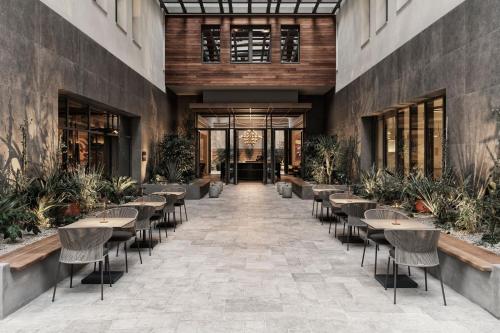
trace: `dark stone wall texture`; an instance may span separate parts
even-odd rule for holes
[[[450,166],[456,168],[472,162],[480,163],[488,158],[486,147],[493,148],[498,131],[492,109],[500,105],[500,0],[467,0],[419,34],[347,86],[328,99],[328,132],[345,136],[355,135],[359,140],[363,168],[370,167],[372,152],[370,128],[362,117],[396,106],[401,103],[412,102],[433,93],[444,91],[446,95],[447,127],[447,160]]]
[[[132,176],[137,179],[143,178],[146,168],[145,162],[141,162],[141,151],[149,151],[152,142],[169,130],[171,99],[163,92],[49,8],[37,0],[0,0],[0,167],[11,163],[16,164],[19,157],[21,136],[19,126],[27,119],[29,124],[28,147],[29,161],[41,164],[52,156],[57,146],[57,129],[58,91],[65,90],[110,106],[140,118],[135,125],[135,134],[132,145]]]

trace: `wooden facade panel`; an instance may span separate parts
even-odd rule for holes
[[[236,88],[259,87],[297,89],[311,92],[324,93],[335,85],[336,60],[335,39],[335,17],[323,17],[181,17],[167,17],[165,22],[166,58],[165,74],[167,86],[175,91],[180,91],[192,89],[223,88],[231,87]],[[271,63],[259,64],[231,64],[230,59],[230,29],[232,25],[271,25]],[[295,24],[300,25],[300,64],[282,64],[280,58],[280,25]],[[216,64],[202,64],[201,47],[201,28],[202,24],[210,24],[221,25],[221,62]]]

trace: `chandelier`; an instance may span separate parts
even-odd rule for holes
[[[245,144],[254,145],[260,140],[262,139],[262,136],[258,135],[258,133],[253,130],[246,130],[243,135],[240,136],[240,140],[241,138]]]
[[[240,136],[240,140],[241,138],[245,144],[251,145],[255,145],[258,141],[262,139],[262,136],[252,129],[250,129],[245,131],[243,135]],[[250,127],[253,127],[252,116],[252,110],[250,107]]]

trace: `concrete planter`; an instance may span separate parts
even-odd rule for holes
[[[209,197],[212,198],[218,198],[220,194],[220,187],[218,185],[212,184],[210,186],[209,193]]]
[[[286,184],[282,186],[282,197],[285,198],[292,198],[292,188],[291,184]]]

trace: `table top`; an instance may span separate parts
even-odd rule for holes
[[[399,219],[396,221],[400,224],[392,224],[397,220],[393,219],[361,219],[361,221],[365,223],[370,227],[374,229],[385,230],[431,230],[436,228],[427,225],[414,219]]]
[[[102,222],[105,220],[101,217],[91,217],[87,218],[84,218],[77,221],[61,228],[85,228],[104,227],[121,228],[125,228],[129,226],[132,226],[135,220],[134,218],[106,218],[106,222]]]
[[[354,203],[370,203],[375,201],[361,198],[334,198],[329,200],[334,204],[339,205]]]
[[[165,204],[164,202],[146,201],[133,201],[131,202],[125,203],[120,205],[120,206],[125,207],[132,207],[147,206],[151,206],[157,208],[162,208]]]
[[[160,191],[152,193],[152,195],[157,195],[161,196],[172,195],[181,196],[185,194],[185,192],[169,191]]]

